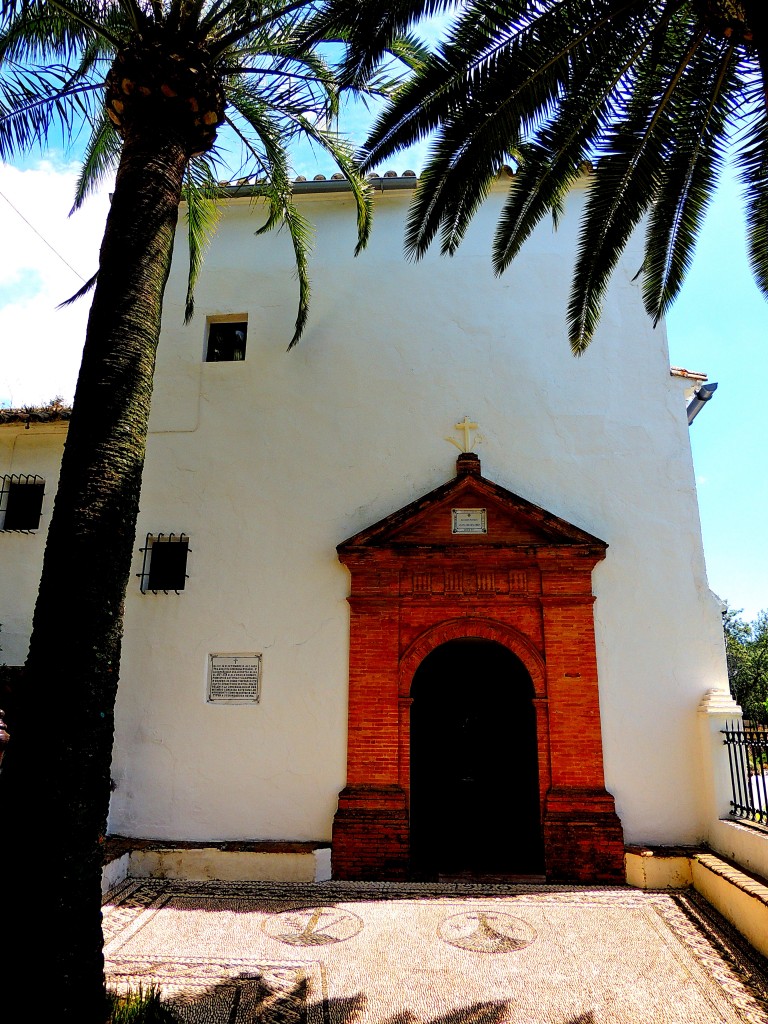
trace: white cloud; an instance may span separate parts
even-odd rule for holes
[[[43,162],[31,169],[22,170],[0,162],[0,191],[6,199],[0,198],[0,230],[4,245],[0,249],[0,403],[16,406],[44,402],[58,394],[70,401],[74,392],[90,302],[89,297],[61,311],[56,306],[71,295],[95,272],[109,201],[109,186],[88,200],[83,209],[69,218],[77,173],[77,165]]]

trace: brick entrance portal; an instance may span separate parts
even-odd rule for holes
[[[532,681],[537,725],[540,804],[547,878],[587,882],[623,880],[623,834],[613,801],[604,784],[591,587],[591,570],[605,555],[607,544],[482,477],[478,456],[466,453],[459,457],[455,479],[338,546],[339,559],[351,570],[350,668],[347,785],[341,793],[333,831],[332,860],[335,879],[406,879],[409,875],[410,716],[411,687],[416,670],[429,653],[450,640],[476,638],[499,642],[521,660]],[[512,796],[508,806],[498,806],[499,815],[515,814]]]

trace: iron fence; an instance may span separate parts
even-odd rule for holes
[[[732,722],[722,732],[728,751],[732,793],[730,817],[768,828],[768,727],[749,723]]]

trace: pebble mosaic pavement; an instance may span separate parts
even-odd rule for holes
[[[108,894],[103,908],[107,981],[115,992],[156,983],[185,1024],[540,1024],[768,1024],[768,964],[696,892],[645,892],[628,888],[507,885],[356,883],[285,884],[129,880]]]

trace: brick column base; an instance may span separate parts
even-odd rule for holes
[[[398,786],[351,785],[340,792],[338,809],[334,818],[332,842],[332,878],[340,880],[404,880],[408,878],[409,856],[409,820],[405,790]]]
[[[543,829],[546,875],[550,881],[605,882],[621,883],[625,881],[623,829],[615,810],[613,797],[604,790],[562,789],[550,791],[547,795]]]

